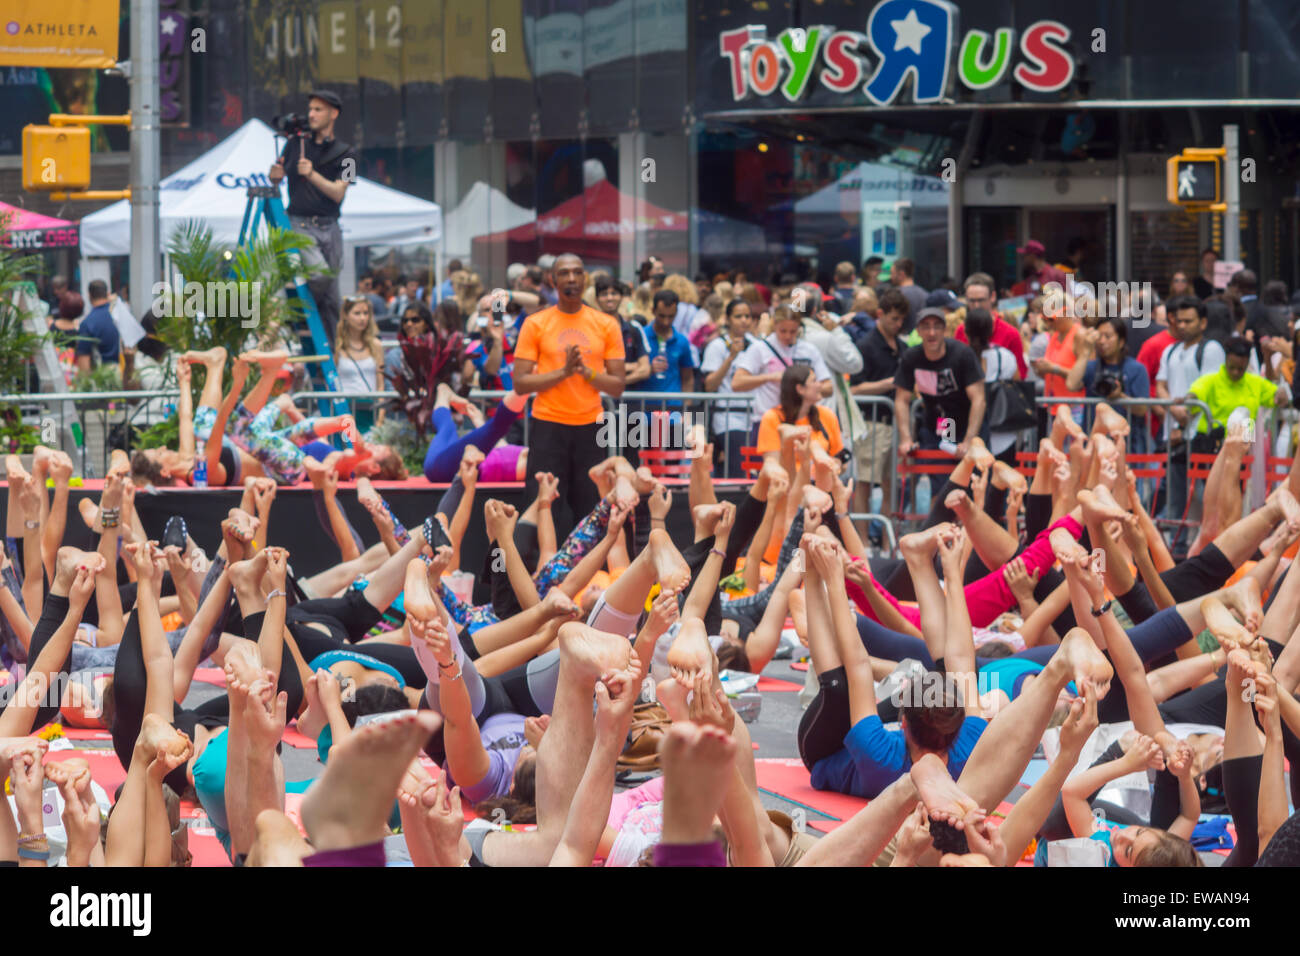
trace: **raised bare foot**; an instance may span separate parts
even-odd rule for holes
[[[688,698],[690,689],[673,678],[669,678],[656,684],[656,699],[663,707],[672,722],[681,722],[689,719],[689,711]]]
[[[833,508],[833,499],[829,494],[813,485],[804,485],[802,496],[802,504],[804,508],[812,510],[820,514],[824,514]]]
[[[1292,531],[1300,531],[1300,503],[1286,486],[1282,484],[1273,493],[1268,496],[1267,503],[1273,505]]]
[[[899,539],[899,548],[905,559],[909,561],[919,560],[924,561],[932,559],[937,552],[939,541],[939,536],[946,531],[951,531],[954,526],[949,523],[942,523],[923,530],[905,535]]]
[[[1063,654],[1077,688],[1082,688],[1085,681],[1090,681],[1097,693],[1098,700],[1105,697],[1114,674],[1112,666],[1098,648],[1089,634],[1081,628],[1075,627],[1069,631],[1059,646],[1057,654]]]
[[[733,773],[736,747],[733,737],[718,727],[687,722],[671,724],[660,746],[660,756],[664,771],[663,842],[667,844],[697,844],[711,840],[713,821],[720,807]]]
[[[1028,483],[1025,477],[1013,467],[1002,461],[995,461],[992,467],[992,478],[994,486],[1001,489],[1008,489],[1016,491],[1020,495],[1026,494],[1028,490]]]
[[[221,526],[225,538],[232,539],[241,544],[251,542],[260,523],[259,519],[238,508],[231,508]]]
[[[1050,533],[1049,539],[1054,555],[1064,564],[1079,564],[1090,557],[1089,553],[1067,529],[1058,527]]]
[[[136,745],[136,755],[151,763],[160,750],[172,757],[179,758],[192,751],[192,745],[188,736],[175,728],[159,715],[150,713],[144,716]]]
[[[911,767],[910,776],[932,820],[947,823],[957,829],[962,829],[967,815],[980,808],[975,800],[963,792],[952,779],[943,760],[933,754],[925,754]]]
[[[699,677],[711,678],[713,671],[713,655],[703,621],[698,619],[688,619],[683,621],[680,630],[669,651],[667,659],[673,677],[686,688],[692,688]]]
[[[655,528],[649,533],[648,545],[661,588],[681,594],[689,585],[691,578],[690,567],[673,543],[667,532],[659,528]]]
[[[725,510],[722,502],[708,505],[697,505],[692,512],[694,523],[698,532],[702,532],[705,537],[713,535],[716,527]]]
[[[305,794],[302,805],[302,820],[316,851],[336,850],[362,846],[381,840],[401,781],[411,761],[436,727],[435,715],[423,712],[365,724],[334,745],[324,772]]]
[[[252,350],[246,351],[239,356],[240,361],[251,364],[257,364],[262,367],[264,375],[268,369],[278,370],[289,357],[289,353],[282,349],[268,351],[264,350]]]
[[[979,469],[985,471],[994,466],[996,459],[981,439],[976,435],[970,442],[965,456],[972,460]]]
[[[775,459],[766,459],[763,464],[756,479],[755,490],[760,498],[765,499],[779,497],[788,490],[790,482],[789,475],[785,468]]]
[[[79,568],[84,567],[98,574],[106,565],[105,559],[97,552],[88,552],[68,546],[59,547],[56,556],[56,581],[65,592],[74,579]]]
[[[974,506],[966,490],[958,488],[951,491],[944,501],[944,506],[962,518],[968,515]]]
[[[44,445],[37,445],[33,454],[33,463],[32,476],[39,477],[47,475],[53,460],[55,454],[54,450]],[[115,454],[120,450],[114,449]]]
[[[545,612],[552,618],[567,618],[575,621],[581,614],[581,610],[568,595],[557,587],[553,587],[542,600],[541,604]]]
[[[1255,634],[1239,623],[1225,604],[1216,596],[1207,596],[1200,602],[1200,609],[1207,627],[1225,649],[1248,648],[1255,643]]]
[[[406,614],[427,622],[433,621],[441,616],[429,584],[428,568],[422,559],[417,557],[410,560],[407,564],[403,602]]]
[[[358,502],[369,512],[373,512],[377,509],[383,509],[383,501],[368,478],[363,476],[358,478],[356,482],[356,491]]]
[[[619,636],[597,630],[580,622],[568,622],[560,626],[558,637],[562,662],[576,668],[580,678],[595,680],[608,673],[628,669],[632,646],[626,636]]]
[[[1062,430],[1071,437],[1078,441],[1082,440],[1086,437],[1082,428],[1074,419],[1069,406],[1061,405],[1057,410],[1053,424],[1053,431]]]
[[[83,757],[69,757],[62,760],[52,760],[44,766],[46,779],[60,786],[70,781],[76,781],[84,773],[89,773],[89,762]],[[4,749],[0,745],[0,750]]]
[[[264,809],[255,820],[256,838],[248,854],[247,865],[253,867],[301,867],[303,857],[310,855],[313,851],[296,826],[283,812],[277,809]]]
[[[1112,520],[1128,524],[1138,521],[1136,516],[1120,507],[1106,487],[1100,485],[1093,489],[1080,489],[1077,495],[1077,501],[1083,511],[1086,520],[1100,524]],[[1063,532],[1068,535],[1069,531],[1059,528],[1051,534],[1054,542],[1058,532]]]
[[[1130,426],[1126,418],[1104,402],[1097,404],[1094,413],[1094,433],[1103,432],[1113,438],[1130,435]]]
[[[217,346],[207,350],[191,350],[183,353],[180,360],[192,364],[202,364],[206,366],[225,366],[228,355],[225,347]],[[240,355],[241,360],[245,357]]]
[[[244,589],[260,593],[262,579],[266,571],[268,554],[265,548],[258,551],[252,558],[231,563],[228,567],[228,572],[232,586],[237,590]]]

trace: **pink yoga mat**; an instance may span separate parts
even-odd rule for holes
[[[756,689],[761,692],[799,692],[803,686],[783,679],[761,676],[757,685]]]

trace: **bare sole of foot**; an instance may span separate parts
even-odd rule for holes
[[[302,858],[313,853],[312,848],[302,836],[297,827],[283,812],[273,809],[265,809],[255,819],[256,837],[248,856],[248,865],[255,867],[302,867]]]
[[[1073,675],[1076,687],[1081,689],[1084,681],[1090,681],[1096,690],[1099,699],[1105,696],[1114,675],[1113,667],[1098,648],[1088,633],[1081,628],[1076,627],[1070,630],[1060,644],[1058,653],[1063,653]]]
[[[157,714],[146,714],[143,719],[136,749],[143,748],[143,752],[153,756],[160,748],[173,756],[181,756],[191,748],[191,743],[186,735],[179,731]]]
[[[995,466],[996,459],[979,436],[972,439],[968,447],[967,455],[980,469],[985,471]]]
[[[689,566],[668,535],[663,529],[652,529],[648,541],[652,559],[661,588],[680,594],[689,584],[692,577]]]
[[[1025,477],[1013,467],[1002,461],[995,461],[992,467],[992,480],[996,488],[1015,490],[1022,495],[1028,492],[1028,483]]]
[[[682,626],[669,651],[667,659],[673,677],[686,688],[693,687],[697,677],[711,677],[713,672],[713,653],[708,640],[703,621],[698,619],[689,619],[682,622]]]
[[[960,830],[968,813],[980,808],[975,800],[964,793],[952,779],[944,762],[934,754],[926,754],[911,767],[910,774],[911,780],[916,786],[921,799],[932,819],[947,823]]]
[[[664,771],[664,823],[662,839],[664,843],[696,843],[708,837],[733,771],[736,749],[733,738],[718,727],[687,722],[672,724],[660,745],[660,756]]]
[[[416,558],[408,562],[406,572],[404,596],[404,605],[406,613],[427,623],[437,619],[439,613],[429,585],[428,568],[422,559]]]
[[[304,795],[301,817],[316,851],[345,849],[381,841],[400,783],[411,761],[435,728],[434,714],[418,713],[366,724],[334,746],[324,772]]]
[[[227,351],[224,347],[219,346],[206,350],[191,350],[182,354],[181,360],[193,364],[216,365],[224,365],[228,357]]]
[[[558,636],[562,662],[573,666],[583,679],[595,680],[608,673],[628,669],[632,646],[626,637],[600,631],[580,622],[568,622],[560,626]]]

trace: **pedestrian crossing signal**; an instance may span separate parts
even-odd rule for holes
[[[1215,210],[1223,206],[1221,150],[1189,150],[1167,160],[1167,198],[1171,203],[1198,211]]]

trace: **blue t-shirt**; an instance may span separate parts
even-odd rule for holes
[[[651,392],[682,392],[682,369],[695,369],[695,363],[690,344],[687,338],[678,331],[673,331],[666,342],[662,342],[653,327],[648,327],[644,330],[648,356],[652,366],[651,376],[641,384],[643,390]],[[654,359],[661,354],[666,358],[668,367],[664,372],[653,372]],[[680,406],[680,400],[671,400],[663,403],[664,407],[675,408]]]
[[[1109,823],[1089,836],[1089,839],[1104,843],[1109,853],[1109,857],[1107,867],[1114,867],[1118,868],[1119,864],[1116,862],[1113,848],[1111,842],[1111,832],[1116,829],[1122,829],[1127,827],[1128,825],[1116,823]]]
[[[1114,376],[1118,376],[1122,381],[1124,394],[1130,398],[1149,398],[1151,394],[1149,376],[1146,367],[1134,359],[1126,356],[1121,365],[1106,365],[1104,370]],[[1098,358],[1088,361],[1084,372],[1083,383],[1085,391],[1089,397],[1108,397],[1097,394],[1094,389],[1095,381],[1102,372]]]
[[[92,309],[79,326],[76,334],[84,338],[76,343],[75,355],[92,355],[97,352],[101,363],[105,364],[116,363],[119,355],[120,337],[107,303]]]
[[[1019,696],[1025,677],[1041,673],[1045,665],[1026,658],[1012,656],[1006,658],[987,660],[979,666],[980,690],[987,688],[987,692],[997,689],[1003,690],[1011,701]],[[1078,696],[1074,682],[1067,684],[1067,690],[1073,695]]]
[[[816,763],[812,769],[811,784],[814,789],[834,791],[873,800],[897,779],[910,770],[911,762],[903,730],[886,730],[878,716],[872,714],[858,722],[844,738],[844,748]],[[948,770],[953,779],[959,778],[966,762],[987,725],[987,721],[978,716],[966,716],[948,752]]]

